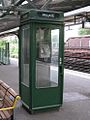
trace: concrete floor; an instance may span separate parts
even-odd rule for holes
[[[49,111],[41,113],[36,113],[38,114],[31,115],[21,106],[15,109],[15,120],[90,120],[90,75],[88,74],[77,72],[69,70],[65,70],[64,79],[64,102],[62,108],[61,107],[59,111]],[[0,65],[0,79],[7,83],[9,85],[10,85],[17,93],[19,88],[18,85],[18,69],[17,65],[13,64],[14,65]]]

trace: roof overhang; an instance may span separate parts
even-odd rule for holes
[[[28,10],[33,8],[36,9],[43,9],[59,11],[63,11],[65,14],[65,24],[68,23],[69,23],[73,22],[74,24],[79,21],[85,17],[90,16],[90,12],[89,11],[88,12],[86,8],[82,11],[77,10],[77,12],[73,12],[73,13],[69,11],[75,10],[80,8],[85,7],[90,5],[90,0],[0,0],[0,32],[2,32],[19,26],[20,22],[20,14],[18,13],[22,12],[21,13]]]

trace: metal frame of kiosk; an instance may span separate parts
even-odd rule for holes
[[[63,13],[61,12],[50,11],[42,10],[44,11],[38,10],[30,10],[30,11],[21,15],[20,25],[19,36],[20,41],[19,46],[20,50],[19,51],[19,59],[20,57],[19,64],[19,76],[20,80],[19,81],[19,89],[23,105],[26,108],[31,112],[42,110],[56,108],[60,108],[58,107],[62,106],[63,100],[63,74],[64,76],[63,69],[63,63],[64,43],[64,34]]]

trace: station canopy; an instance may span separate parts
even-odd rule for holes
[[[27,11],[31,9],[40,9],[60,11],[64,12],[64,13],[74,10],[88,6],[90,6],[90,0],[0,0],[0,32],[1,32],[14,28],[19,26],[20,22],[20,14]],[[65,20],[67,21],[71,19],[70,16],[67,20],[67,16],[66,14],[66,18]],[[78,16],[80,17],[80,15],[83,17],[80,13]],[[73,19],[74,21],[75,19],[75,14]],[[84,16],[86,16],[86,13],[84,13]]]

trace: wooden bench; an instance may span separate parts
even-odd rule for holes
[[[12,88],[9,88],[11,87],[7,85],[7,84],[0,80],[0,120],[13,120],[14,118],[14,112],[13,114],[14,110],[15,106],[16,108],[16,103],[18,99],[19,101],[20,97]]]

